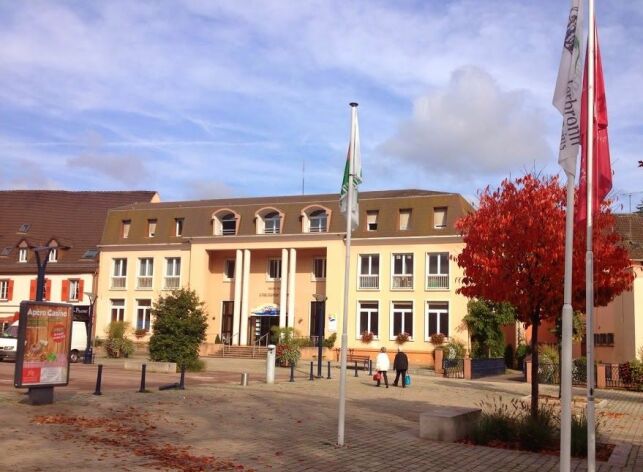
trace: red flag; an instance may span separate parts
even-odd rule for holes
[[[601,203],[612,188],[612,174],[611,169],[607,128],[608,124],[606,100],[601,58],[598,39],[597,30],[595,29],[595,40],[594,93],[593,145],[593,214],[599,213]],[[581,102],[581,127],[582,143],[580,184],[578,206],[576,217],[577,221],[585,221],[587,216],[586,164],[587,160],[587,100],[588,62],[586,53],[585,69]]]

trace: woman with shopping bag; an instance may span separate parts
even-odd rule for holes
[[[381,382],[381,378],[383,377],[387,389],[389,387],[387,375],[387,371],[390,367],[390,361],[385,347],[382,347],[379,353],[376,358],[376,373],[374,376],[374,378],[377,382],[376,386],[379,387]]]

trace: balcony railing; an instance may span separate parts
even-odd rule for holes
[[[448,275],[427,275],[427,289],[449,289],[449,279]]]
[[[379,275],[359,275],[359,289],[379,289]]]
[[[413,289],[413,275],[393,275],[393,289]]]
[[[164,289],[169,290],[174,290],[179,288],[180,284],[180,276],[166,276],[164,280]]]
[[[153,284],[153,278],[150,276],[139,276],[137,279],[137,288],[140,289],[151,289]]]
[[[264,232],[264,234],[279,234],[280,232],[280,228],[278,227],[265,227]]]
[[[122,289],[126,288],[126,276],[113,276],[111,280],[111,288],[114,289]]]

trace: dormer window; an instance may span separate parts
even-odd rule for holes
[[[155,236],[156,232],[157,220],[155,219],[148,219],[147,224],[148,222],[148,237],[152,238],[153,237]]]
[[[434,228],[439,229],[446,228],[447,224],[447,207],[434,207]]]
[[[125,239],[128,238],[130,230],[131,224],[131,220],[127,219],[128,220],[122,220],[121,225],[121,237]]]
[[[281,218],[278,212],[271,212],[264,217],[264,223],[265,227],[264,232],[266,234],[276,234],[280,233],[280,226]]]
[[[183,229],[184,219],[182,218],[175,218],[175,236],[177,237],[181,237],[183,233]]]
[[[228,211],[223,210],[216,213],[213,217],[213,234],[217,236],[222,236],[237,235],[237,227],[239,220],[239,218],[237,214],[228,210]]]
[[[48,262],[57,262],[58,258],[58,249],[56,248],[51,248],[49,252],[49,255]]]
[[[31,224],[22,224],[19,228],[18,233],[28,233],[30,229]]]
[[[26,263],[27,262],[28,254],[28,249],[26,248],[19,248],[18,257],[18,262],[22,263]]]
[[[378,215],[379,211],[377,210],[373,210],[371,211],[367,211],[367,230],[370,231],[377,231],[378,227]]]
[[[327,232],[327,214],[325,210],[318,210],[311,213],[309,218],[310,222],[310,232]]]

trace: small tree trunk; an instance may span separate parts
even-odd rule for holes
[[[532,314],[532,335],[531,340],[532,362],[531,389],[531,416],[534,418],[538,416],[539,385],[538,372],[539,367],[538,348],[539,309]]]

